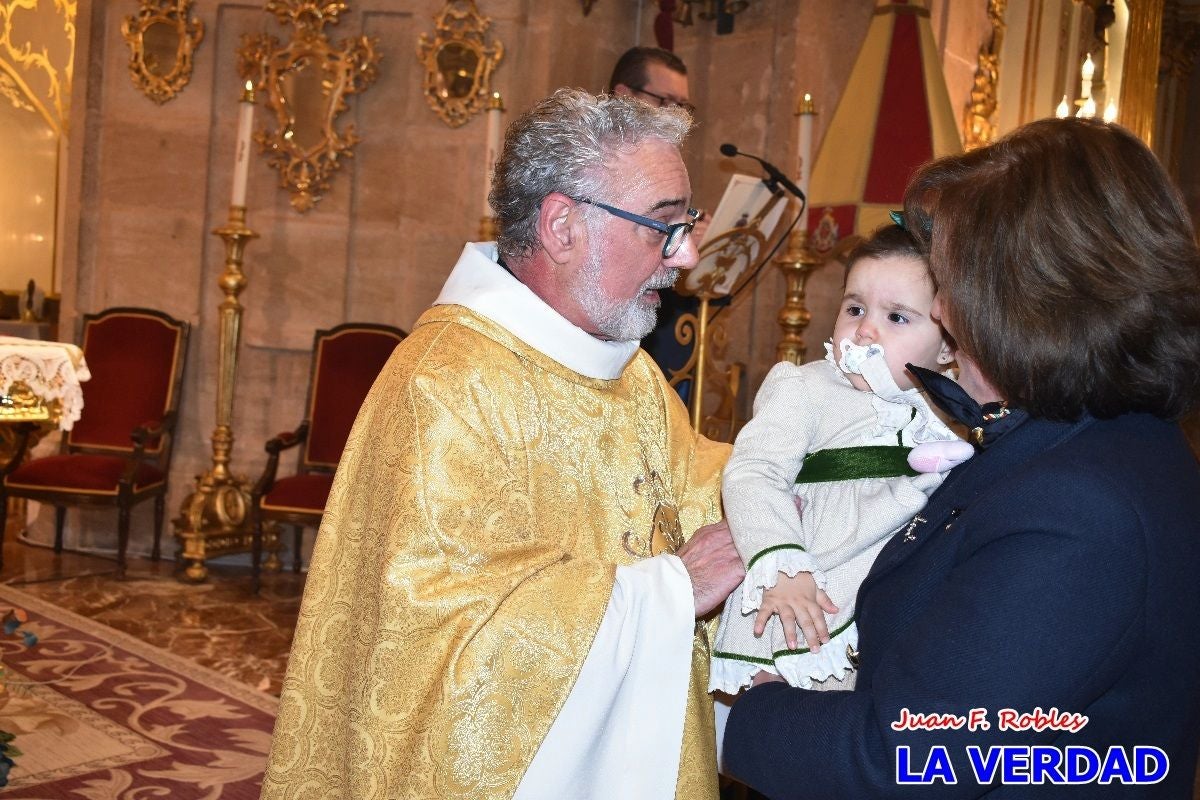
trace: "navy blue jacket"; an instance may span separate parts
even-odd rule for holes
[[[951,473],[907,532],[898,533],[884,548],[859,592],[860,668],[855,691],[813,692],[774,683],[753,688],[734,704],[724,741],[726,771],[775,800],[909,797],[1120,797],[1191,798],[1200,734],[1200,470],[1177,426],[1143,414],[1061,424],[1028,419]],[[1170,757],[1169,773],[1157,785],[980,784],[968,758],[970,744],[986,754],[992,745],[1087,747],[1106,758],[1110,747],[1157,746]],[[1090,719],[1078,732],[999,730],[998,711],[1032,712],[1037,708],[1084,714]],[[967,716],[971,708],[985,708],[990,729],[893,730],[902,712]],[[898,752],[908,746],[908,776],[940,763],[942,748],[958,782],[898,786]],[[1017,760],[1013,775],[1030,774]]]

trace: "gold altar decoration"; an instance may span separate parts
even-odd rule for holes
[[[61,401],[56,399],[47,401],[33,392],[30,386],[23,381],[14,381],[7,392],[0,394],[0,424],[9,424],[27,422],[56,424],[61,416]],[[12,428],[0,427],[0,437],[4,437],[4,443],[8,445]]]
[[[775,263],[785,275],[785,303],[776,316],[783,333],[776,350],[776,361],[787,361],[799,365],[806,361],[806,347],[803,336],[804,330],[811,321],[811,312],[805,307],[805,285],[810,274],[824,262],[825,258],[813,249],[807,230],[797,229],[790,236],[787,250],[775,259]]]
[[[193,0],[140,0],[141,5],[137,16],[126,16],[120,29],[131,50],[129,66],[130,76],[134,86],[156,103],[161,105],[174,98],[190,81],[193,68],[193,54],[204,36],[203,20],[189,16]]]
[[[1007,8],[1007,0],[987,0],[987,13],[991,27],[991,35],[987,43],[981,47],[978,54],[976,70],[964,121],[964,150],[971,150],[991,143],[996,138],[997,130],[995,119],[997,108],[997,87],[999,75],[999,59],[1006,27],[1004,20]]]
[[[353,156],[353,146],[361,140],[352,123],[339,130],[336,119],[348,108],[347,97],[363,92],[375,81],[381,56],[376,51],[377,40],[366,36],[348,39],[333,45],[324,31],[325,24],[337,23],[337,15],[346,9],[348,3],[325,0],[268,0],[265,10],[275,15],[279,23],[294,26],[290,40],[285,43],[271,35],[244,36],[239,54],[241,78],[252,81],[265,96],[265,105],[274,113],[276,129],[264,128],[254,135],[271,166],[280,172],[280,186],[292,192],[291,205],[301,213],[309,211],[328,190],[332,174],[341,167],[341,159]]]
[[[767,244],[761,226],[781,197],[777,191],[751,219],[709,240],[700,251],[700,263],[708,263],[707,268],[698,267],[684,274],[674,287],[678,293],[696,297],[700,303],[696,312],[683,314],[677,319],[674,333],[676,341],[683,346],[693,345],[688,359],[681,368],[672,369],[667,381],[672,388],[690,379],[689,412],[692,427],[714,441],[732,441],[742,423],[737,414],[744,365],[724,360],[729,336],[724,325],[711,322],[711,301],[727,296],[735,296],[755,276],[750,269]],[[717,409],[711,414],[703,414],[705,394],[712,389],[709,375],[716,375]]]
[[[40,9],[37,0],[0,0],[0,94],[16,107],[35,112],[45,119],[56,135],[63,135],[68,119],[74,61],[78,0],[56,0],[52,4],[43,2]],[[21,16],[18,12],[29,14],[49,14],[59,20],[63,37],[62,47],[49,48],[43,45],[35,49],[32,42],[14,39],[14,31],[28,29],[24,22],[17,23]]]
[[[1130,4],[1122,80],[1119,103],[1121,124],[1141,138],[1147,145],[1153,147],[1153,133],[1157,100],[1161,42],[1163,30],[1164,0],[1140,0]]]
[[[212,437],[212,467],[197,477],[195,490],[182,502],[180,517],[173,521],[180,544],[186,579],[198,582],[208,577],[205,560],[225,554],[249,551],[253,545],[249,511],[251,482],[243,476],[234,476],[229,469],[234,439],[232,424],[242,309],[238,298],[247,283],[242,269],[244,248],[257,234],[245,226],[246,207],[231,205],[228,223],[212,232],[223,239],[225,248],[225,269],[218,283],[225,297],[219,307],[217,396],[216,401],[216,425]],[[264,548],[268,554],[265,568],[275,572],[279,567],[277,530],[267,528],[264,532]]]
[[[425,69],[423,88],[427,101],[434,112],[450,127],[460,127],[475,114],[487,109],[492,92],[491,75],[503,56],[504,48],[502,43],[488,37],[486,33],[491,24],[490,18],[480,15],[474,0],[448,0],[441,12],[434,16],[435,30],[433,37],[423,33],[419,36],[417,57]]]

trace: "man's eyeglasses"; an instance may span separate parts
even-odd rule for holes
[[[678,252],[686,236],[690,234],[700,215],[696,209],[688,208],[685,214],[689,217],[688,221],[669,224],[599,202],[584,198],[571,197],[574,201],[588,204],[600,208],[613,215],[659,232],[666,236],[662,250],[663,259],[670,259]]]
[[[634,91],[652,98],[658,101],[658,107],[675,106],[683,109],[690,115],[695,116],[696,111],[696,107],[688,101],[681,101],[652,92],[644,88],[639,88]]]

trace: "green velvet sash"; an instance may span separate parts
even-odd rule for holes
[[[920,474],[908,465],[907,456],[911,448],[903,446],[893,446],[877,445],[826,449],[807,455],[803,468],[796,478],[797,484],[860,479],[864,478],[911,477]]]

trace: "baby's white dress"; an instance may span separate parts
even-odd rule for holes
[[[902,447],[957,438],[932,412],[918,389],[900,390],[890,376],[881,354],[855,348],[844,342],[842,364],[863,374],[873,392],[855,389],[835,360],[829,342],[825,360],[798,366],[783,361],[771,369],[755,400],[753,417],[739,433],[723,476],[723,504],[737,548],[747,566],[747,577],[726,603],[713,651],[710,689],[734,694],[762,669],[781,675],[792,685],[807,688],[852,688],[854,675],[850,652],[857,650],[857,629],[853,620],[857,592],[883,544],[919,511],[944,476],[938,472],[896,477],[872,477],[797,483],[808,458],[819,451],[867,447]],[[788,650],[779,617],[772,617],[762,637],[753,636],[753,623],[765,589],[774,586],[780,569],[790,576],[808,570],[840,611],[825,616],[832,640],[813,655],[798,630],[799,649]],[[868,462],[882,454],[903,460],[903,450],[850,451],[851,457],[866,453]],[[801,496],[803,512],[798,514],[793,497]]]

